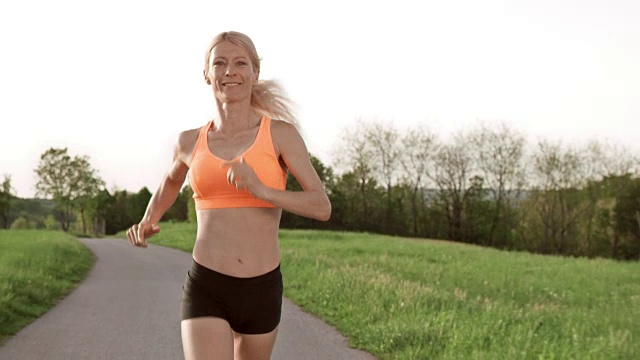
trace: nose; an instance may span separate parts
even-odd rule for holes
[[[235,71],[231,65],[229,65],[226,67],[225,76],[231,76],[235,75]]]

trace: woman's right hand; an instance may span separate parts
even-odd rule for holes
[[[149,238],[156,234],[160,231],[160,227],[156,224],[153,224],[143,221],[138,224],[134,224],[127,232],[127,236],[131,245],[145,248],[148,246],[147,242],[147,238]]]

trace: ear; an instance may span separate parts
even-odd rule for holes
[[[205,70],[203,70],[203,75],[205,79],[205,82],[208,84],[206,85],[211,85],[210,79],[208,77],[208,72]]]

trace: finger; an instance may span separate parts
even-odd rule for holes
[[[233,172],[231,168],[226,172],[227,182],[228,184],[232,184],[234,180]]]
[[[135,234],[132,228],[131,227],[128,231],[127,235],[130,243],[130,245],[134,246],[135,244]]]
[[[137,236],[138,226],[139,225],[135,224],[131,227],[130,231],[131,233],[131,244],[135,246],[137,242]]]
[[[144,227],[139,226],[138,229],[137,233],[138,237],[137,240],[136,245],[140,246],[144,246],[145,240],[144,242],[145,236],[143,228]]]

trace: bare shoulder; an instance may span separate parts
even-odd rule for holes
[[[306,151],[304,142],[297,128],[291,123],[281,120],[277,120],[273,119],[271,125],[271,130],[273,143],[277,154],[280,156],[293,151],[302,150]]]
[[[195,128],[180,132],[177,143],[178,147],[182,150],[186,150],[190,153],[195,145],[201,128]]]
[[[174,150],[174,157],[189,165],[192,153],[194,148],[201,128],[195,128],[180,132]]]
[[[304,146],[304,141],[300,133],[296,127],[292,124],[288,122],[281,120],[272,120],[271,128],[272,136],[275,145],[278,152],[284,147],[286,148],[292,146],[296,147],[300,146]]]
[[[285,136],[298,135],[299,137],[299,133],[294,125],[286,121],[273,119],[272,121],[271,128],[272,133]]]

